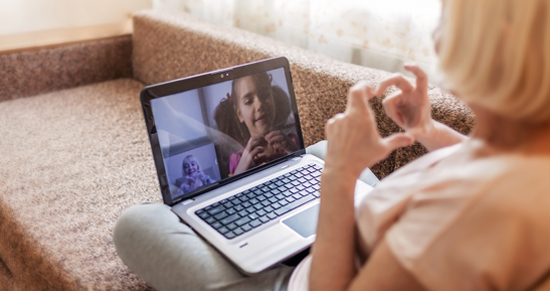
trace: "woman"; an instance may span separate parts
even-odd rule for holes
[[[550,167],[550,4],[545,0],[444,0],[441,26],[434,36],[446,87],[469,105],[477,116],[477,124],[469,139],[431,119],[425,74],[415,66],[406,67],[418,77],[415,86],[399,76],[384,81],[376,90],[360,83],[350,90],[347,110],[327,122],[328,153],[321,183],[321,203],[317,238],[310,255],[293,272],[288,268],[274,268],[252,278],[243,277],[197,239],[180,260],[171,260],[166,270],[181,278],[180,290],[507,290],[527,290],[536,286],[550,269],[550,233],[546,224],[550,219],[550,181],[547,177]],[[393,149],[411,144],[416,139],[433,152],[404,167],[385,179],[354,210],[353,185],[362,170],[385,158]],[[159,289],[171,287],[163,284],[168,278],[126,255],[125,228],[140,216],[129,214],[122,217],[115,231],[115,242],[120,255],[135,272]],[[386,138],[380,138],[367,100],[383,93],[392,84],[401,90],[384,101],[385,111],[407,132]],[[155,252],[158,259],[147,264],[158,266],[171,256]],[[175,228],[178,219],[163,213],[165,221],[172,220],[170,227]],[[189,276],[207,268],[213,275]]]

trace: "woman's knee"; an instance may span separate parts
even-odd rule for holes
[[[113,239],[118,255],[124,260],[126,254],[131,254],[139,251],[139,249],[158,237],[160,230],[165,229],[167,224],[179,224],[179,218],[172,212],[168,206],[161,204],[139,204],[131,207],[124,211],[116,223],[113,234]]]

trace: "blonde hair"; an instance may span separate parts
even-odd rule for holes
[[[542,123],[550,121],[550,1],[546,0],[443,0],[443,8],[442,23],[440,28],[441,36],[439,40],[439,67],[444,73],[444,84],[459,95],[461,99],[470,104],[476,104],[497,113],[519,121],[530,123]]]

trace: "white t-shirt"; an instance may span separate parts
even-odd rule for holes
[[[432,152],[403,167],[380,182],[372,192],[356,204],[356,217],[360,238],[360,253],[367,254],[385,237],[390,249],[402,266],[410,272],[427,290],[524,290],[530,287],[550,269],[550,158],[506,154],[490,149],[482,148],[479,142],[471,140],[464,143]],[[307,257],[298,266],[292,274],[289,284],[289,291],[307,291],[311,257]]]

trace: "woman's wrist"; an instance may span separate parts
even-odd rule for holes
[[[334,168],[329,166],[324,168],[321,178],[321,182],[323,186],[334,186],[339,187],[343,185],[355,185],[355,181],[359,178],[360,173],[357,174],[348,169],[340,169]]]
[[[434,137],[433,136],[436,130],[436,121],[432,119],[428,119],[430,120],[426,122],[422,125],[409,131],[409,132],[417,142],[423,143],[423,141],[429,140]]]

